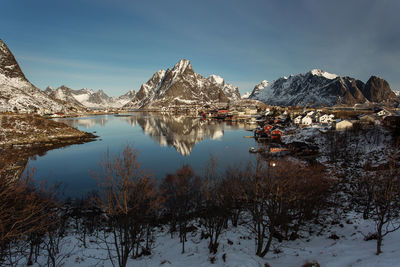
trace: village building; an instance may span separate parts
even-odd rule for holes
[[[302,116],[298,116],[294,119],[294,123],[296,124],[300,124],[302,119]]]
[[[246,108],[245,110],[245,114],[248,115],[256,115],[258,113],[257,109],[251,108]]]
[[[389,113],[389,111],[385,109],[381,109],[380,111],[376,112],[376,115],[380,117],[388,116],[392,115],[390,111]]]
[[[319,118],[319,122],[322,123],[329,123],[329,124],[334,122],[334,115],[332,114],[325,114],[320,117]]]
[[[347,120],[337,120],[335,123],[335,129],[338,131],[345,130],[353,127],[353,123],[351,121]]]
[[[314,115],[316,113],[313,111],[311,111],[307,113],[307,114],[305,115],[310,117]]]
[[[301,119],[301,124],[306,125],[311,125],[312,123],[312,118],[309,116],[305,116],[305,117]]]

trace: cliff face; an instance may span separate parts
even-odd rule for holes
[[[396,95],[391,89],[387,81],[379,77],[375,76],[371,76],[363,88],[362,91],[365,97],[371,102],[377,102],[394,101],[398,101],[398,99]]]

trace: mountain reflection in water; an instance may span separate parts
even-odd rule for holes
[[[182,155],[186,156],[190,155],[195,145],[206,139],[216,140],[223,137],[225,127],[236,129],[250,129],[254,126],[241,123],[222,123],[218,121],[204,120],[200,118],[196,118],[184,116],[176,116],[157,114],[134,113],[130,115],[116,115],[119,117],[114,117],[111,115],[105,117],[101,116],[96,117],[82,118],[74,120],[61,120],[64,122],[75,127],[89,128],[98,125],[104,126],[109,122],[117,118],[127,122],[133,127],[139,125],[142,129],[144,133],[148,135],[162,147],[168,146],[173,147]]]
[[[102,115],[80,118],[63,118],[58,120],[81,130],[95,133],[99,137],[96,141],[47,151],[45,155],[34,157],[29,160],[29,166],[36,169],[35,175],[38,182],[45,181],[50,184],[62,183],[65,187],[65,197],[80,197],[93,190],[98,189],[97,182],[93,174],[102,172],[99,162],[104,158],[104,154],[108,152],[112,155],[118,155],[128,143],[133,145],[138,155],[138,161],[141,165],[141,169],[156,179],[163,179],[168,173],[173,173],[185,164],[190,165],[198,175],[203,175],[211,156],[217,161],[217,171],[222,175],[228,166],[245,167],[249,162],[254,163],[256,159],[255,155],[249,152],[249,147],[257,145],[254,139],[242,137],[251,134],[245,130],[255,126],[240,123],[206,120],[182,116],[176,116],[157,113],[145,113],[135,112],[130,114],[112,115]]]

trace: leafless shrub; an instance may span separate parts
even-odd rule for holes
[[[102,171],[97,177],[101,190],[100,195],[97,199],[97,201],[104,211],[107,217],[107,228],[103,230],[104,237],[102,240],[106,246],[109,259],[113,265],[126,266],[130,254],[134,259],[144,253],[150,253],[152,221],[160,203],[156,189],[156,187],[149,177],[140,169],[140,164],[137,160],[137,153],[131,146],[127,145],[121,155],[110,156],[109,152],[106,153],[104,159],[100,164]]]

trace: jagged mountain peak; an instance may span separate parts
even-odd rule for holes
[[[240,95],[236,87],[224,83],[224,87],[214,83],[210,79],[206,78],[199,74],[194,72],[189,60],[184,59],[176,63],[172,69],[161,70],[152,75],[152,77],[144,84],[143,84],[133,100],[124,106],[127,108],[157,108],[181,105],[190,105],[215,102],[228,102],[228,97],[223,88],[229,88],[229,90],[234,96],[240,98]],[[238,95],[236,96],[236,90]]]
[[[211,74],[208,78],[210,81],[216,84],[221,85],[223,86],[224,84],[225,83],[223,78],[217,75],[213,74]]]
[[[312,69],[312,70],[307,73],[311,73],[309,74],[316,76],[320,76],[331,80],[336,78],[338,77],[340,77],[336,74],[329,73],[320,69]]]
[[[183,73],[187,70],[185,69],[192,69],[192,67],[190,61],[187,59],[183,59],[174,65],[174,66],[172,70],[175,73]]]
[[[12,78],[20,78],[21,80],[25,80],[27,81],[25,76],[11,51],[9,49],[7,45],[0,39],[0,74],[2,74],[7,77]]]
[[[261,81],[258,85],[255,86],[262,87],[266,87],[269,83],[269,81],[265,80]],[[285,76],[284,79],[286,78]]]
[[[396,94],[391,90],[390,86],[387,81],[377,76],[372,75],[374,76],[371,76],[362,89],[362,91],[365,96],[369,101],[374,102],[393,101],[397,102],[398,100]]]
[[[26,112],[38,112],[51,111],[55,112],[65,110],[67,106],[64,106],[59,102],[52,99],[46,94],[29,82],[29,81],[25,76],[11,51],[5,43],[0,39],[0,110]]]
[[[207,79],[212,83],[222,89],[226,96],[227,97],[231,100],[239,100],[240,98],[240,93],[238,87],[235,86],[231,84],[225,82],[225,80],[221,77],[217,75],[213,74],[211,74]]]

